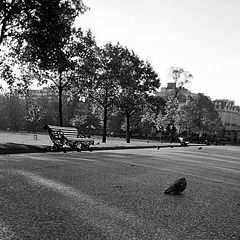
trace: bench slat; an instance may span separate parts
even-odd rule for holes
[[[49,135],[51,139],[54,144],[54,147],[60,147],[62,148],[65,144],[71,147],[77,148],[77,145],[81,144],[81,148],[89,148],[90,145],[94,145],[94,141],[92,138],[80,137],[77,129],[73,127],[63,127],[51,125],[48,125],[44,126],[44,129],[48,129]]]

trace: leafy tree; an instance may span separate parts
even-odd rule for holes
[[[130,51],[126,48],[122,48],[121,56],[120,75],[119,82],[120,88],[118,92],[117,98],[117,105],[125,112],[126,120],[126,140],[128,144],[130,141],[130,118],[138,109],[143,107],[144,99],[145,101],[146,96],[154,92],[159,87],[160,83],[159,79],[157,75],[152,68],[150,64],[139,59],[139,57],[132,51]]]
[[[8,122],[8,126],[11,130],[15,131],[19,131],[19,130],[24,128],[25,123],[24,119],[25,107],[25,103],[23,99],[19,97],[19,95],[15,93],[7,93],[5,94],[6,98],[5,107],[5,111],[7,118]],[[0,114],[4,114],[4,110],[3,112]]]
[[[97,108],[89,101],[88,100],[84,102],[77,102],[79,103],[76,109],[75,108],[74,116],[70,121],[71,125],[77,127],[80,133],[93,135],[97,131],[100,129],[100,125],[101,119],[99,116],[99,112]]]
[[[26,22],[31,12],[34,8],[34,2],[36,1],[28,0],[3,0],[1,1],[0,2],[0,44],[2,44],[8,37],[12,37],[18,35],[24,28],[26,24]]]
[[[23,93],[24,91],[27,87],[24,83],[23,79],[25,78],[24,72],[21,72],[17,75],[15,72],[16,69],[14,68],[15,64],[14,60],[10,57],[5,59],[4,60],[0,66],[0,79],[4,81],[5,83],[5,92],[2,99],[3,101],[2,103],[1,114],[5,119],[8,123],[8,127],[12,129],[13,131],[17,131],[21,128],[22,128],[25,122],[24,119],[24,115],[26,110],[24,106],[25,106],[25,102],[22,97],[21,99],[18,93]],[[25,79],[25,84],[30,84],[28,83],[32,82]]]
[[[157,119],[156,124],[158,128],[162,128],[169,132],[167,133],[173,136],[173,128],[176,133],[187,136],[191,136],[193,134],[198,134],[201,136],[214,136],[221,135],[223,128],[221,120],[213,104],[210,99],[202,94],[199,94],[195,97],[188,97],[187,101],[183,103],[179,103],[177,99],[173,97],[168,101],[166,105],[165,114],[160,113]]]
[[[18,38],[31,28],[32,31],[32,25],[39,25],[39,29],[43,34],[41,38],[42,39],[46,37],[54,39],[54,37],[52,34],[59,30],[72,18],[76,17],[79,13],[83,13],[87,9],[81,0],[20,0],[0,0],[0,45],[8,38]],[[53,32],[48,30],[54,30],[53,25],[55,26],[59,20],[59,27]],[[41,18],[46,20],[44,25],[42,25]],[[60,27],[61,23],[63,25]],[[48,22],[46,21],[51,20]]]
[[[51,98],[51,100],[46,96],[42,96],[41,98],[37,99],[37,100],[34,104],[38,106],[44,113],[41,120],[39,122],[38,126],[44,126],[44,125],[49,124],[56,125],[58,122],[58,104],[57,99],[53,98]],[[39,127],[38,130],[39,131],[43,130],[42,127],[41,128]],[[31,106],[31,103],[29,103],[29,106]]]
[[[119,72],[119,65],[121,60],[120,56],[122,48],[118,43],[115,47],[112,43],[108,43],[101,48],[97,48],[97,46],[92,45],[88,52],[87,62],[83,64],[84,73],[80,74],[86,80],[82,88],[86,90],[87,96],[91,102],[99,106],[103,113],[103,126],[102,143],[106,142],[108,116],[108,112],[113,106],[119,86],[118,84]]]
[[[186,103],[180,108],[184,110],[185,114],[185,118],[187,118],[187,122],[185,119],[185,130],[189,132],[193,132],[198,133],[201,135],[210,136],[220,135],[221,134],[223,130],[223,126],[220,117],[217,112],[213,104],[210,99],[202,94],[198,94],[196,98],[193,98],[186,102]]]
[[[82,65],[82,63],[86,57],[83,52],[87,50],[87,45],[91,40],[91,36],[88,32],[85,36],[81,30],[73,30],[72,34],[64,44],[65,45],[59,46],[61,49],[57,49],[59,57],[55,56],[53,52],[54,57],[52,59],[51,56],[46,56],[46,62],[43,59],[38,62],[38,68],[36,67],[35,75],[38,75],[39,84],[43,84],[50,83],[51,89],[58,94],[59,103],[58,104],[59,119],[59,123],[62,127],[63,123],[63,97],[64,93],[67,94],[72,87],[74,81],[79,81],[80,78],[81,82],[84,79],[81,74],[78,74],[78,70]],[[24,58],[25,57],[29,59],[35,63],[36,59],[31,60],[31,56],[33,56],[34,52],[30,52],[30,59],[28,53],[28,49],[26,49]],[[39,58],[44,57],[42,56],[38,56]]]
[[[27,112],[28,108],[28,96],[31,85],[34,83],[35,79],[34,70],[32,69],[32,65],[24,62],[21,62],[14,52],[9,50],[5,54],[1,56],[0,73],[1,77],[0,80],[0,89],[2,85],[2,90],[8,92],[15,92],[15,94],[19,94],[21,98],[22,97],[25,97],[26,103],[25,107]]]
[[[145,112],[146,113],[142,116],[141,120],[142,126],[143,131],[145,132],[147,136],[147,140],[148,140],[150,135],[153,133],[155,125],[155,114],[150,108],[149,110]]]
[[[164,113],[160,111],[156,119],[156,128],[160,131],[166,131],[170,138],[170,141],[173,141],[174,138],[176,133],[176,119],[178,115],[179,107],[180,104],[177,98],[174,97],[176,96],[170,96],[168,99],[164,108]]]
[[[146,104],[145,104],[141,118],[141,127],[142,131],[146,133],[148,139],[149,135],[151,135],[156,134],[156,133],[161,131],[160,129],[156,127],[156,122],[159,116],[159,114],[161,114],[164,112],[165,102],[161,97],[157,96],[149,96],[146,100]]]
[[[62,98],[63,92],[67,90],[70,85],[70,79],[73,78],[74,62],[74,52],[72,48],[76,39],[75,35],[79,36],[78,31],[74,31],[72,26],[77,15],[84,12],[86,9],[82,2],[77,0],[73,1],[51,0],[42,0],[35,6],[34,13],[26,24],[27,26],[19,41],[18,48],[14,49],[21,55],[21,60],[30,62],[36,65],[36,69],[39,68],[38,72],[40,83],[41,84],[51,81],[59,96],[59,124],[63,126],[62,107]]]
[[[19,96],[16,92],[10,92],[8,91],[1,95],[0,96],[0,128],[3,129],[9,128],[13,131],[17,131],[23,128],[25,123],[24,119],[25,107],[25,101],[21,98]]]
[[[174,80],[175,86],[174,92],[170,97],[169,95],[165,108],[165,114],[160,113],[157,118],[156,121],[156,125],[157,129],[162,130],[167,130],[168,134],[170,137],[171,141],[175,138],[176,132],[179,131],[180,125],[180,120],[181,118],[182,121],[184,116],[184,112],[179,109],[180,105],[186,101],[186,97],[185,96],[181,96],[181,91],[187,83],[188,83],[192,80],[193,76],[189,71],[185,71],[183,68],[179,68],[171,67],[169,73],[169,77]],[[182,117],[180,118],[180,114]]]
[[[124,130],[123,126],[125,118],[125,117],[124,113],[117,108],[115,107],[113,107],[109,113],[108,120],[108,131],[111,136],[116,136],[120,137],[124,136]]]
[[[42,120],[45,113],[44,113],[43,109],[39,106],[34,104],[30,106],[27,112],[27,115],[25,117],[26,121],[31,124],[34,131],[36,133],[38,125],[38,123]]]
[[[193,76],[189,71],[185,71],[183,68],[179,68],[171,67],[170,66],[169,77],[173,79],[176,85],[175,91],[174,93],[174,97],[177,98],[182,88],[192,80]]]

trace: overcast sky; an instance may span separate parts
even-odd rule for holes
[[[137,53],[141,59],[149,61],[161,79],[162,88],[168,83],[167,75],[169,67],[180,67],[192,73],[194,78],[187,88],[196,93],[200,92],[211,97],[212,100],[219,99],[225,99],[234,100],[236,105],[240,105],[240,0],[84,0],[84,3],[91,9],[78,18],[77,25],[84,30],[91,29],[99,46],[103,45],[110,41],[114,43],[118,42],[122,45],[127,47]]]

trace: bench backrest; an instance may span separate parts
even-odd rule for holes
[[[51,133],[54,137],[58,137],[60,131],[66,138],[77,138],[78,136],[78,130],[76,128],[72,127],[63,127],[51,125],[47,125],[46,129],[47,127],[51,132]]]

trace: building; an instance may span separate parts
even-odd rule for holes
[[[167,82],[167,87],[161,87],[160,93],[159,91],[156,95],[161,97],[165,99],[166,99],[170,96],[173,96],[176,92],[177,89],[176,84],[175,82],[169,82],[168,84]],[[178,94],[185,97],[191,96],[194,97],[198,94],[193,93],[187,89],[183,87],[179,90],[179,93]]]
[[[50,88],[46,87],[43,87],[43,89],[38,89],[32,90],[34,89],[29,90],[27,98],[27,101],[29,105],[33,104],[37,104],[38,100],[43,99],[41,98],[45,98],[49,101],[47,102],[52,102],[57,101],[57,94],[53,92]]]
[[[225,128],[225,137],[230,141],[240,141],[240,106],[236,106],[234,103],[234,101],[232,101],[225,99],[218,99],[212,102],[214,103],[216,109],[218,112],[220,117],[221,117],[223,124]]]

